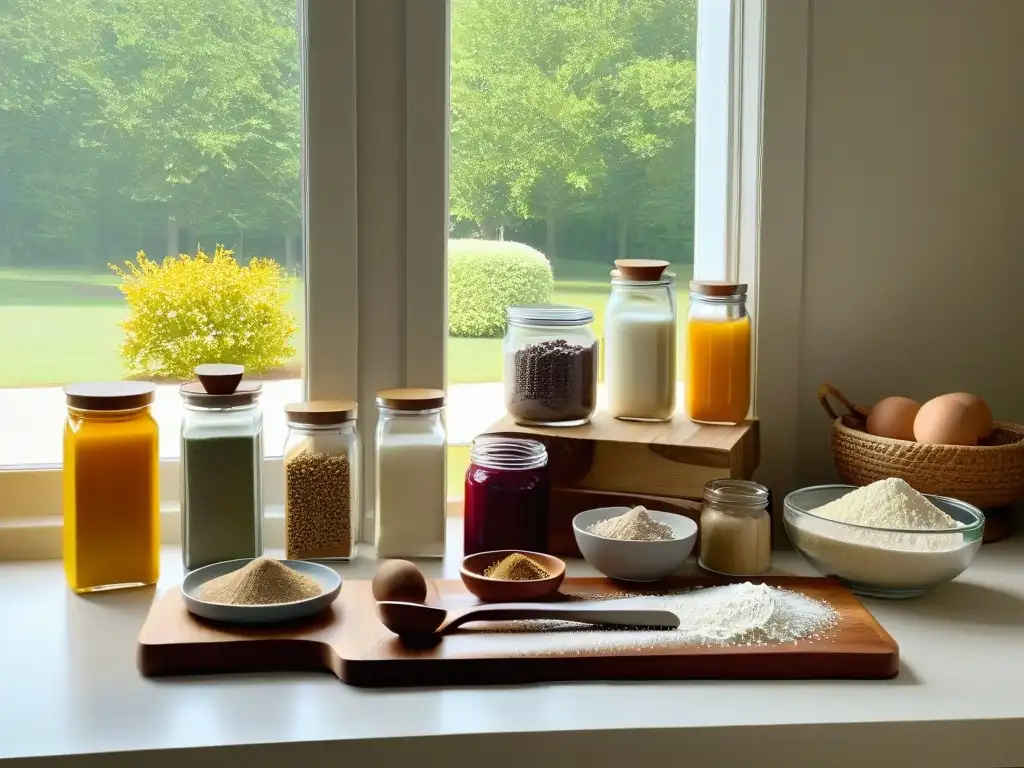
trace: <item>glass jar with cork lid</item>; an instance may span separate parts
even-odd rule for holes
[[[686,359],[685,392],[686,414],[689,419],[700,423],[733,425],[741,423],[747,417],[751,402],[752,336],[751,320],[746,308],[747,284],[724,281],[695,281],[690,282],[690,304],[686,328]]]
[[[539,426],[576,426],[588,423],[596,410],[599,347],[593,328],[594,314],[591,309],[562,305],[524,305],[507,308],[507,330],[503,342],[505,402],[507,411],[517,424]]]
[[[330,560],[347,560],[353,557],[358,540],[361,514],[361,497],[359,484],[361,455],[359,437],[356,430],[357,404],[353,401],[312,401],[289,404],[285,407],[288,431],[284,452],[285,487],[285,549],[287,559]]]
[[[376,484],[375,539],[378,557],[440,557],[444,556],[446,513],[446,432],[442,417],[446,394],[438,389],[397,388],[379,391],[376,398],[379,413],[376,431]]]
[[[262,419],[258,401],[261,391],[260,383],[242,382],[244,366],[227,364],[207,364],[196,367],[197,381],[179,387],[184,407],[181,431],[181,485],[182,549],[184,566],[188,570],[227,560],[258,557],[263,551],[262,470],[263,466]]]
[[[768,512],[769,492],[765,486],[751,481],[735,479],[720,479],[706,483],[704,490],[704,504],[700,519],[700,552],[698,560],[700,567],[711,572],[733,576],[754,576],[766,573],[771,569],[771,524]]]
[[[647,421],[665,421],[672,418],[676,404],[676,305],[673,274],[664,272],[669,265],[667,261],[640,259],[615,260],[616,269],[612,271],[612,288],[606,309],[604,332],[604,380],[610,414],[617,419]]]
[[[68,385],[65,390],[68,411],[63,440],[63,561],[68,585],[76,593],[155,584],[159,573],[158,427],[150,411],[156,388],[149,382],[94,382]]]

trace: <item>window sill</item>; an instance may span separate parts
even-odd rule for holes
[[[1024,721],[1024,704],[1015,693],[1024,682],[1019,663],[1019,634],[1009,623],[1012,606],[1024,602],[1024,576],[1017,565],[1024,556],[1024,538],[983,549],[965,576],[912,606],[896,601],[873,601],[870,608],[901,645],[905,662],[899,678],[888,682],[811,681],[701,683],[685,682],[624,682],[444,690],[366,691],[347,687],[328,674],[191,677],[156,684],[138,676],[134,663],[137,636],[157,590],[143,589],[80,597],[67,592],[59,562],[0,563],[0,607],[17,618],[3,635],[5,684],[19,696],[0,721],[0,759],[62,755],[61,765],[145,764],[152,766],[223,765],[225,760],[254,764],[327,764],[341,758],[370,765],[395,765],[414,759],[425,764],[466,765],[481,747],[495,754],[534,754],[537,765],[559,765],[553,754],[573,754],[578,763],[605,764],[610,756],[653,764],[686,744],[687,754],[726,764],[821,765],[840,753],[849,764],[901,766],[910,752],[933,765],[1024,765],[1024,743],[1017,736]],[[457,578],[461,526],[450,522],[448,558],[421,563],[428,577]],[[369,579],[376,566],[368,546],[353,563],[338,567],[346,579]],[[180,551],[168,546],[159,590],[175,587],[181,576]],[[780,573],[809,574],[809,567],[794,553],[779,553],[774,564]],[[970,664],[950,664],[963,649],[965,631],[973,648]],[[569,560],[571,575],[593,575],[585,563]],[[123,751],[120,762],[103,756]]]
[[[0,518],[0,561],[23,561],[60,559],[62,546],[62,515]],[[279,505],[269,507],[264,518],[264,538],[268,549],[283,549],[284,527],[283,508]],[[163,546],[180,546],[180,510],[176,504],[166,504],[161,511],[161,537]],[[446,512],[447,516],[461,518],[463,511],[463,499],[448,499]]]

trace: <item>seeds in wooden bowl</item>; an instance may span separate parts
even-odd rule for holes
[[[485,577],[500,580],[523,581],[529,581],[549,578],[551,575],[544,567],[528,556],[518,552],[511,554],[487,567],[482,574]]]

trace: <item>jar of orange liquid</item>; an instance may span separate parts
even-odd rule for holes
[[[737,425],[745,419],[749,411],[751,395],[751,321],[745,306],[747,284],[715,281],[690,281],[690,304],[686,333],[686,360],[685,393],[686,414],[694,422]]]
[[[159,576],[159,553],[158,430],[150,410],[156,388],[147,382],[78,383],[65,387],[68,411],[64,434],[63,463],[63,557],[68,585],[77,593],[154,584]]]

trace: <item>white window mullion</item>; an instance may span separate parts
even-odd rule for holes
[[[358,399],[359,290],[357,185],[356,180],[356,119],[355,0],[301,0],[299,18],[303,61],[302,182],[305,236],[305,282],[307,305],[307,327],[305,365],[305,389],[309,399]]]
[[[748,176],[743,181],[739,278],[754,288],[756,351],[755,409],[761,421],[761,463],[756,477],[771,487],[779,499],[796,485],[799,461],[798,428],[801,400],[807,393],[801,389],[800,352],[804,248],[805,146],[809,17],[809,0],[744,0],[746,7],[743,66],[743,171]]]
[[[405,94],[406,208],[406,378],[408,385],[438,388],[445,387],[445,352],[447,336],[448,145],[449,122],[450,4],[448,0],[406,0]]]

